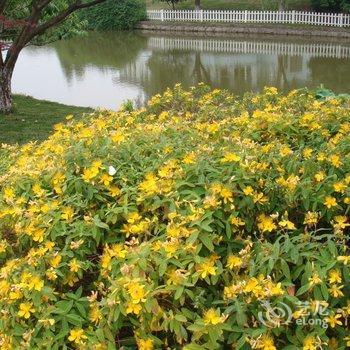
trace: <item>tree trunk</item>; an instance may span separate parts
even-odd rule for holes
[[[201,8],[201,6],[200,1],[202,0],[195,0],[195,10],[200,10]]]
[[[1,68],[0,73],[0,113],[2,113],[6,114],[11,112],[12,108],[12,93],[11,88],[12,70],[10,70],[6,68]]]
[[[286,9],[286,4],[285,0],[279,0],[279,9],[277,10],[281,11],[285,11]]]

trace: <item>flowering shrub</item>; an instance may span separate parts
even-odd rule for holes
[[[186,92],[179,86],[153,97],[146,108],[134,111],[98,112],[83,121],[73,121],[69,115],[66,124],[57,125],[53,134],[43,143],[2,150],[0,210],[1,226],[0,257],[1,261],[0,286],[1,297],[0,336],[1,349],[199,349],[344,349],[350,345],[350,335],[347,322],[350,314],[350,258],[348,245],[350,189],[350,122],[349,101],[341,98],[316,100],[313,93],[301,89],[282,96],[273,88],[266,88],[263,94],[235,98],[226,92],[199,86]]]

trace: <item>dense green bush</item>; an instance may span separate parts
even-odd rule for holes
[[[88,29],[97,30],[126,30],[131,29],[140,21],[146,19],[146,6],[144,1],[140,0],[122,0],[118,1],[112,0],[108,0],[104,3],[81,12],[82,18],[88,21]]]
[[[266,88],[264,93],[237,98],[225,92],[201,85],[186,92],[180,86],[152,98],[146,108],[134,111],[129,104],[120,112],[97,112],[84,120],[74,121],[69,115],[67,124],[56,125],[54,134],[41,144],[31,143],[19,148],[3,146],[0,159],[0,350],[34,349],[129,350],[175,349],[192,350],[236,349],[249,350],[343,350],[349,346],[350,292],[349,218],[350,202],[350,117],[349,100],[345,97],[328,97],[320,91],[320,101],[308,90],[294,91],[282,96],[273,88]]]
[[[311,0],[312,7],[315,11],[328,12],[350,12],[350,0]]]

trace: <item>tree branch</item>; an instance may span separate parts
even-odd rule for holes
[[[6,67],[7,65],[10,69],[13,68],[17,60],[18,56],[20,52],[27,43],[31,40],[30,35],[33,29],[38,23],[42,14],[43,9],[53,0],[33,0],[31,12],[28,18],[24,20],[24,24],[20,32],[16,38],[11,45],[8,51],[4,63]]]
[[[5,9],[6,5],[8,1],[9,0],[0,0],[0,15],[2,15]]]
[[[85,3],[81,3],[81,0],[78,0],[72,4],[65,10],[61,11],[61,12],[44,23],[38,26],[32,31],[30,36],[30,40],[34,38],[35,36],[43,34],[46,30],[60,23],[68,17],[69,15],[78,10],[90,7],[97,5],[106,1],[107,0],[95,0]]]

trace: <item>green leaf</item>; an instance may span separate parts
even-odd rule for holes
[[[309,283],[308,283],[304,285],[300,288],[298,290],[296,294],[296,296],[302,295],[303,294],[309,290],[310,288],[310,287]]]
[[[187,322],[187,318],[184,316],[180,314],[176,314],[174,318],[178,321],[181,322]]]
[[[75,314],[69,314],[66,316],[68,323],[72,324],[77,327],[81,327],[82,323],[82,318]]]
[[[208,233],[206,232],[201,232],[199,235],[199,240],[206,246],[209,251],[213,251],[214,249],[214,247],[211,239]]]
[[[280,259],[281,269],[285,277],[289,280],[291,280],[290,270],[288,265],[284,259]]]

